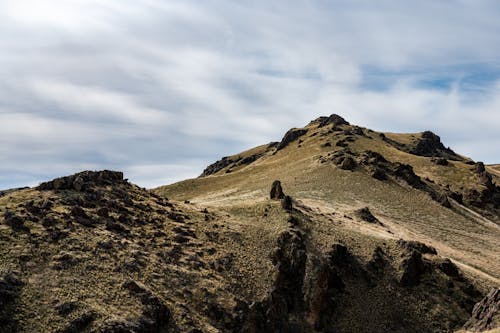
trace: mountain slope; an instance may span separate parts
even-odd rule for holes
[[[434,133],[400,134],[380,133],[348,124],[344,119],[336,115],[316,119],[305,127],[289,130],[282,140],[223,159],[206,168],[200,177],[148,191],[127,182],[119,171],[84,172],[46,182],[35,188],[10,191],[0,194],[0,332],[402,332],[448,332],[462,329],[491,330],[498,322],[495,290],[500,284],[498,190],[494,167],[475,163],[445,147]]]
[[[484,274],[497,283],[500,276],[500,264],[497,250],[499,243],[499,189],[488,178],[489,173],[478,170],[482,166],[445,149],[444,153],[438,136],[427,134],[431,139],[422,138],[422,134],[384,134],[350,125],[338,116],[333,115],[328,118],[319,118],[301,130],[307,132],[278,151],[275,145],[259,146],[262,156],[249,165],[228,165],[209,176],[185,181],[156,189],[157,193],[176,199],[220,207],[230,206],[238,202],[258,202],[266,199],[269,184],[276,179],[280,179],[291,196],[299,199],[320,210],[347,213],[361,207],[368,206],[384,219],[391,237],[412,238],[431,244],[476,274]],[[245,152],[227,159],[246,158],[250,152]],[[416,151],[430,156],[415,155],[415,147],[424,147]]]

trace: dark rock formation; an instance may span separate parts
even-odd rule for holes
[[[123,284],[123,288],[128,290],[133,295],[139,297],[143,306],[143,310],[141,316],[136,320],[136,324],[139,328],[136,332],[147,332],[158,333],[166,331],[171,321],[171,314],[169,309],[163,303],[151,290],[141,283],[133,280],[129,280]]]
[[[281,150],[287,146],[292,142],[296,140],[307,133],[307,129],[297,129],[293,128],[295,129],[290,129],[285,135],[277,147],[277,151]]]
[[[68,190],[85,191],[92,187],[101,186],[105,186],[118,183],[123,183],[124,181],[122,172],[114,171],[105,170],[101,171],[85,171],[69,176],[58,178],[48,182],[42,183],[36,188],[39,190]]]
[[[302,233],[298,231],[292,230],[281,234],[278,240],[278,247],[271,257],[276,270],[275,277],[272,289],[267,297],[263,300],[250,305],[246,321],[241,332],[260,332],[264,333],[281,332],[287,333],[298,332],[304,332],[303,325],[303,320],[294,321],[298,314],[303,313],[305,305],[304,302],[303,287],[307,258],[305,242]]]
[[[15,231],[29,231],[29,228],[25,225],[24,220],[23,218],[14,213],[7,210],[4,214],[4,216],[5,224],[9,226]]]
[[[409,152],[415,155],[430,157],[441,157],[453,159],[460,159],[458,155],[454,151],[449,148],[446,148],[441,142],[439,136],[430,131],[424,131],[421,136],[416,142],[415,146],[411,148]]]
[[[282,208],[287,211],[291,212],[293,209],[293,201],[291,197],[287,195],[282,199]]]
[[[388,264],[388,262],[386,258],[383,250],[381,247],[377,246],[374,251],[370,260],[367,264],[367,270],[376,276],[380,276],[382,275],[385,268]]]
[[[434,164],[442,166],[446,166],[450,164],[449,163],[447,159],[445,158],[432,158],[431,160]]]
[[[16,272],[10,272],[0,277],[0,332],[4,333],[17,331],[17,322],[14,318],[14,313],[16,312],[15,305],[16,301],[21,290],[25,283],[21,280]]]
[[[414,173],[413,168],[411,165],[406,164],[396,163],[395,167],[393,171],[395,176],[403,180],[411,186],[418,189],[424,189],[425,185],[421,178]]]
[[[357,216],[362,220],[371,223],[376,223],[380,224],[380,221],[373,215],[368,207],[364,207],[355,211],[356,216]]]
[[[285,196],[285,195],[282,188],[281,183],[279,180],[275,180],[272,185],[271,187],[270,194],[270,199],[276,200],[280,200],[284,198]]]
[[[460,273],[458,268],[450,259],[446,258],[440,263],[439,263],[438,267],[442,272],[448,276],[456,278],[460,277]]]
[[[252,163],[258,159],[263,156],[264,153],[258,153],[245,157],[237,156],[239,157],[224,157],[220,160],[206,167],[202,173],[199,177],[205,177],[216,173],[229,166],[237,166],[248,165]],[[274,147],[273,143],[268,146],[268,149]],[[232,172],[229,168],[226,172]]]
[[[425,273],[426,267],[422,258],[421,252],[414,250],[410,252],[410,254],[405,257],[400,266],[402,273],[400,281],[401,285],[405,287],[409,287],[417,285],[420,281],[420,277]]]
[[[333,114],[327,117],[324,116],[320,117],[313,121],[318,123],[318,127],[323,127],[328,125],[331,124],[334,126],[349,125],[349,123],[342,117],[336,114]]]
[[[351,171],[355,169],[357,165],[356,161],[350,156],[345,156],[347,157],[344,157],[339,167],[344,170],[351,170]]]
[[[475,332],[480,332],[493,329],[500,327],[500,288],[494,288],[483,299],[474,306],[470,320],[464,325],[464,329],[469,330]]]
[[[486,171],[485,166],[483,162],[477,162],[474,167],[473,170],[475,173],[480,174],[484,173]]]
[[[222,159],[206,167],[202,173],[199,177],[205,177],[214,174],[228,166],[236,162],[236,160],[234,160],[229,157],[223,157]]]
[[[418,241],[412,241],[414,240],[406,241],[408,240],[399,239],[397,243],[402,249],[408,252],[415,250],[424,254],[428,254],[437,255],[437,250],[433,247]]]

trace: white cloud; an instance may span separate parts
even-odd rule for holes
[[[495,1],[421,1],[414,3],[389,1],[296,1],[292,7],[289,2],[163,1],[5,0],[0,3],[0,119],[0,187],[21,185],[86,168],[113,168],[125,170],[132,181],[151,186],[198,174],[207,163],[225,155],[280,138],[288,128],[305,124],[320,115],[339,113],[352,122],[376,129],[391,131],[435,130],[454,150],[488,162],[500,162],[500,63],[500,5]]]

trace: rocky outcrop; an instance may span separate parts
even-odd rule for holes
[[[142,314],[136,319],[137,332],[145,332],[158,333],[165,332],[170,323],[171,317],[170,311],[167,307],[151,290],[141,283],[133,280],[129,280],[123,284],[123,288],[129,291],[134,296],[139,298],[143,306]]]
[[[284,198],[285,196],[285,195],[282,188],[281,183],[279,180],[275,180],[272,185],[271,187],[270,194],[270,199],[275,200],[280,200]]]
[[[216,173],[230,166],[243,166],[248,165],[254,162],[260,158],[265,154],[263,153],[257,153],[244,157],[240,156],[234,157],[224,157],[220,160],[206,167],[202,173],[199,178],[208,176]],[[268,150],[276,145],[270,144],[267,148]],[[226,170],[229,172],[231,169]]]
[[[101,171],[85,171],[69,176],[58,178],[48,182],[42,183],[36,188],[39,190],[66,190],[85,191],[90,188],[98,186],[105,186],[124,182],[123,173],[116,171],[105,170]]]
[[[405,287],[409,287],[417,285],[420,281],[421,276],[425,273],[426,269],[426,265],[423,260],[421,252],[413,250],[404,258],[400,266],[402,273],[400,280],[400,284]]]
[[[464,325],[464,329],[474,332],[480,332],[497,328],[500,328],[500,288],[494,288],[479,302],[474,306],[470,320]]]
[[[14,315],[15,311],[15,306],[18,296],[22,288],[25,284],[20,278],[18,272],[10,272],[0,277],[0,333],[17,332],[17,322]]]
[[[413,147],[408,151],[412,154],[421,156],[432,157],[440,157],[458,160],[462,160],[454,151],[449,148],[447,148],[442,144],[439,136],[430,131],[426,131],[421,134],[421,137],[417,139]]]
[[[307,129],[299,129],[293,128],[295,129],[290,129],[284,136],[283,138],[278,145],[276,149],[276,151],[278,151],[284,148],[290,144],[292,142],[296,140],[307,133]]]
[[[355,211],[356,216],[362,220],[370,223],[381,224],[379,220],[373,215],[368,207],[364,207]]]
[[[205,177],[216,173],[230,165],[236,162],[236,160],[234,160],[229,157],[223,157],[222,159],[206,167],[202,173],[199,177]]]
[[[243,326],[242,332],[260,333],[265,333],[282,332],[286,333],[299,332],[305,332],[304,323],[300,318],[300,314],[303,313],[305,306],[303,292],[302,294],[306,266],[307,256],[305,243],[303,235],[300,231],[294,230],[283,232],[278,239],[278,246],[271,257],[276,270],[273,286],[268,296],[263,300],[250,305],[246,322]]]
[[[318,128],[326,126],[330,124],[334,126],[349,125],[349,123],[342,117],[336,114],[333,114],[327,117],[323,116],[318,118],[313,121],[313,123],[318,123]]]

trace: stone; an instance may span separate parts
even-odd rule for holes
[[[349,170],[351,171],[355,169],[357,165],[356,161],[351,157],[350,156],[346,156],[343,160],[340,165],[340,168],[344,170]]]
[[[281,183],[279,180],[275,180],[271,186],[270,197],[273,200],[279,200],[284,198],[285,196],[282,188]]]
[[[4,214],[5,224],[9,226],[15,231],[29,231],[29,229],[24,223],[24,219],[21,217],[7,210]]]
[[[349,123],[342,117],[336,114],[333,114],[327,117],[320,117],[313,121],[318,123],[318,128],[326,126],[330,124],[334,126],[349,125]]]
[[[397,242],[398,246],[405,250],[406,252],[410,252],[414,250],[415,250],[423,254],[428,254],[437,255],[437,250],[433,247],[418,241],[411,240],[409,241],[401,239],[400,238]]]
[[[400,284],[405,287],[409,287],[417,285],[420,281],[421,277],[424,273],[426,268],[422,258],[422,255],[419,251],[413,250],[402,262],[400,266],[402,273],[400,281]]]
[[[363,207],[363,208],[356,210],[355,213],[358,217],[364,221],[371,223],[376,223],[380,224],[380,221],[373,215],[368,207]]]
[[[288,131],[278,145],[276,151],[278,151],[284,148],[290,144],[292,142],[296,140],[307,133],[307,129],[299,129],[293,128]]]
[[[460,277],[460,273],[458,268],[450,259],[446,258],[440,263],[439,263],[438,267],[442,272],[448,276],[456,278]]]
[[[293,210],[293,201],[291,197],[287,195],[282,199],[281,204],[283,209],[290,212],[291,211]]]
[[[122,172],[106,170],[100,171],[85,171],[69,176],[57,178],[51,181],[42,183],[36,188],[39,190],[64,190],[87,191],[90,189],[100,186],[105,186],[107,185],[124,183],[123,174]]]

